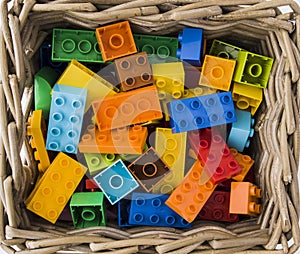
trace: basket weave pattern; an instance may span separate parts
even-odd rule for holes
[[[46,1],[22,0],[9,2],[1,0],[0,67],[0,120],[1,127],[0,150],[0,192],[1,196],[0,209],[0,225],[1,253],[44,253],[53,253],[63,250],[73,253],[85,253],[102,251],[101,253],[256,253],[295,253],[300,245],[299,215],[300,211],[299,192],[297,177],[299,164],[300,144],[299,114],[300,104],[300,8],[293,0],[275,0],[271,1],[257,0],[147,0],[128,1],[124,0],[66,0]],[[197,224],[187,231],[164,228],[139,227],[123,230],[112,227],[97,227],[75,230],[68,224],[48,224],[36,217],[30,218],[23,203],[33,186],[38,174],[37,166],[26,136],[26,122],[32,108],[33,94],[33,76],[37,69],[38,49],[53,28],[67,26],[86,29],[92,29],[119,20],[129,20],[134,32],[153,34],[167,34],[178,31],[184,27],[194,27],[203,28],[206,40],[228,36],[256,52],[274,58],[274,64],[267,89],[264,89],[264,103],[257,114],[256,133],[252,148],[255,155],[257,182],[263,190],[263,211],[260,217],[225,226],[219,223],[203,222]],[[292,13],[282,14],[277,7],[288,5],[292,8]],[[274,250],[280,242],[282,250]],[[293,244],[287,245],[292,237]]]

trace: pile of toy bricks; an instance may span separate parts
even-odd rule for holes
[[[191,227],[191,222],[201,219],[234,222],[238,220],[240,215],[255,216],[261,212],[260,199],[262,195],[261,190],[253,184],[253,159],[248,155],[242,154],[253,136],[253,117],[262,100],[262,89],[266,87],[274,59],[249,52],[218,40],[213,40],[208,54],[202,29],[184,28],[177,38],[136,34],[132,34],[130,24],[126,21],[98,28],[94,31],[63,29],[53,29],[52,41],[46,41],[40,48],[41,68],[35,76],[35,108],[27,124],[27,134],[35,156],[40,174],[35,186],[25,203],[27,208],[34,213],[53,223],[58,220],[73,220],[75,228],[106,225],[106,218],[117,219],[120,227],[138,225],[175,227],[182,228]]]

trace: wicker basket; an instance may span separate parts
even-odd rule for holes
[[[61,250],[70,253],[215,253],[295,253],[300,245],[300,233],[298,219],[300,208],[297,172],[299,165],[300,141],[299,119],[300,99],[300,8],[293,0],[275,0],[271,1],[257,0],[138,0],[134,1],[120,0],[74,0],[38,1],[30,0],[9,2],[1,0],[0,69],[1,134],[0,145],[0,168],[1,182],[0,223],[1,253],[54,253]],[[46,37],[54,27],[94,28],[118,20],[129,20],[134,31],[140,33],[163,34],[174,33],[186,26],[204,28],[206,40],[228,36],[244,46],[257,52],[274,58],[275,60],[268,86],[264,91],[264,103],[257,114],[256,137],[253,143],[257,173],[257,181],[264,193],[263,211],[260,217],[228,225],[205,222],[194,225],[192,229],[185,231],[168,228],[157,228],[139,227],[123,230],[112,227],[96,227],[76,230],[69,224],[58,223],[54,225],[46,223],[37,217],[29,216],[23,202],[28,195],[37,177],[37,168],[25,134],[26,120],[32,109],[33,93],[33,75],[37,70],[38,49]],[[293,11],[283,15],[277,7],[288,5]],[[278,243],[280,248],[275,250]]]

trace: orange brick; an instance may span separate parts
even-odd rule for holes
[[[240,182],[242,182],[249,171],[253,165],[254,164],[254,160],[249,156],[248,155],[244,155],[240,153],[235,149],[234,148],[230,148],[230,150],[233,155],[239,164],[242,169],[242,172],[237,175],[231,178],[234,180]]]
[[[132,54],[137,52],[136,46],[133,37],[128,20],[111,25],[100,27],[96,29],[96,35],[102,55],[104,61],[112,60],[113,59]]]
[[[125,127],[116,129],[114,130],[101,132],[92,125],[88,126],[86,134],[83,135],[78,147],[80,152],[85,153],[99,153],[122,154],[142,154],[146,142],[148,131],[146,127],[139,126],[139,125],[128,128]]]
[[[261,205],[257,203],[261,197],[262,194],[260,189],[256,186],[249,182],[232,182],[231,185],[230,203],[229,212],[233,214],[243,214],[248,215],[255,216],[261,213]]]
[[[165,203],[173,210],[177,213],[188,222],[192,222],[194,220],[213,192],[217,185],[214,185],[210,180],[203,183],[201,178],[203,171],[204,164],[200,161],[196,161],[182,182],[173,192],[170,196]]]
[[[213,56],[207,55],[206,54],[204,61],[200,78],[199,84],[205,86],[211,87],[217,89],[227,91],[229,91],[233,75],[236,62],[235,60],[230,60]]]
[[[141,53],[132,55],[115,60],[115,67],[121,86],[121,91],[127,91],[141,87],[153,83],[152,72],[150,64],[146,52]]]
[[[152,86],[141,88],[127,92],[122,92],[109,97],[107,97],[101,100],[97,100],[92,103],[93,109],[95,114],[96,122],[100,131],[104,131],[117,128],[145,122],[156,119],[162,118],[162,114],[161,107],[159,102],[158,93],[156,87],[152,85]]]

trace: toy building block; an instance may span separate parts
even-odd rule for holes
[[[177,57],[183,61],[187,62],[192,65],[196,66],[200,66],[201,64],[201,59],[203,47],[203,31],[202,29],[194,28],[184,28],[182,34],[181,32],[178,36],[178,40],[181,46],[182,47],[177,50]]]
[[[98,99],[104,98],[106,96],[110,96],[116,93],[117,90],[107,81],[80,63],[75,60],[72,60],[57,82],[57,84],[68,86],[72,86],[80,88],[87,88],[87,98],[86,102],[85,111],[89,108],[93,100]]]
[[[137,34],[133,35],[138,52],[145,52],[148,56],[149,62],[152,64],[156,63],[173,62],[176,60],[176,52],[178,48],[178,40],[179,39],[170,37],[162,36],[157,36]]]
[[[57,72],[53,69],[49,67],[43,67],[41,70],[34,75],[34,92],[35,110],[41,110],[43,111],[43,115],[45,119],[48,119],[50,109],[51,101],[51,90],[52,88],[59,76]]]
[[[102,191],[105,195],[111,204],[113,205],[130,193],[139,186],[139,185],[122,161],[123,160],[118,160],[112,165],[102,171],[97,175],[93,178]]]
[[[40,55],[40,66],[41,68],[45,67],[49,67],[55,70],[57,73],[62,74],[68,64],[65,62],[53,62],[51,58],[52,52],[52,44],[50,40],[45,40],[42,44],[39,51]]]
[[[99,187],[93,179],[86,179],[85,182],[85,189],[92,192],[98,191],[100,190]]]
[[[155,148],[157,153],[160,157],[167,165],[171,169],[171,173],[155,186],[153,190],[154,193],[161,193],[165,194],[170,193],[180,184],[184,177],[185,160],[186,150],[186,145],[187,133],[181,133],[173,134],[171,128],[161,128],[157,127],[155,134]]]
[[[140,156],[139,154],[119,154],[119,156],[123,161],[132,162]],[[146,143],[143,149],[142,153],[145,153],[148,149],[149,148],[147,144],[148,143]]]
[[[59,153],[47,170],[25,202],[27,209],[28,209],[54,224],[58,218],[78,185],[86,172],[87,168],[63,153]]]
[[[38,171],[43,172],[49,167],[50,163],[49,157],[45,147],[45,141],[44,137],[46,133],[46,124],[44,119],[43,116],[42,110],[35,110],[32,114],[28,119],[27,128],[27,135],[31,137],[30,144],[32,148],[37,150],[34,153],[35,160],[39,161],[38,162]]]
[[[201,71],[202,68],[200,67],[196,67],[186,63],[184,63],[184,65],[185,79],[184,84],[187,89],[191,89],[196,88],[199,86],[199,83]]]
[[[87,127],[87,132],[83,135],[78,147],[80,152],[85,153],[96,153],[119,154],[142,154],[143,150],[145,146],[148,133],[147,128],[139,125],[128,127],[119,128],[114,130],[101,132],[92,125]]]
[[[226,91],[229,91],[236,63],[236,61],[208,55],[206,55],[204,61],[200,78],[199,84],[203,86],[211,87],[215,89]]]
[[[152,71],[154,82],[159,92],[163,91],[164,92],[171,95],[173,98],[177,99],[181,97],[182,97],[184,88],[185,73],[184,72],[183,63],[181,62],[174,62],[170,63],[164,63],[152,64]]]
[[[165,163],[165,162],[160,159],[160,157],[151,146],[147,151],[138,158],[127,167],[143,188],[149,193],[154,187],[157,184],[164,179],[167,175],[171,173],[170,169]]]
[[[97,173],[99,173],[100,170],[102,170],[111,165],[119,159],[119,156],[114,154],[110,154],[90,153],[84,153],[84,155],[90,174],[93,175]]]
[[[244,51],[241,51],[238,56],[235,72],[233,78],[234,81],[242,84],[255,86],[261,88],[266,88],[269,78],[273,63],[273,59],[268,57],[248,52]]]
[[[227,142],[228,146],[236,149],[240,152],[243,152],[244,148],[248,148],[250,144],[250,139],[253,137],[254,133],[254,120],[255,119],[251,118],[251,113],[243,110],[240,110],[236,109],[235,112],[237,121],[233,123],[232,124],[227,140]]]
[[[245,84],[234,83],[233,86],[232,93],[232,97],[233,99],[236,103],[236,107],[242,110],[246,110],[250,109],[252,115],[254,115],[262,101],[263,97],[263,92],[261,88],[256,88],[258,87],[243,85]]]
[[[118,202],[118,226],[121,227],[126,227],[131,226],[133,225],[129,224],[129,218],[131,202],[131,199],[123,199]]]
[[[147,54],[144,52],[128,56],[115,60],[115,65],[116,73],[120,82],[122,91],[127,91],[148,85],[153,83],[152,72],[151,67],[148,60]]]
[[[204,171],[204,163],[197,160],[187,174],[181,183],[172,193],[165,203],[168,206],[174,211],[187,221],[190,222],[194,221],[200,211],[213,192],[217,185],[214,185],[211,181],[206,179],[202,179],[202,174]]]
[[[231,123],[236,121],[234,106],[230,92],[223,92],[219,93],[178,100],[171,101],[168,105],[168,110],[170,118],[170,124],[172,128],[173,133],[183,132],[215,126],[225,124]]]
[[[245,178],[249,171],[252,167],[254,163],[254,161],[250,156],[239,153],[238,152],[236,149],[232,148],[229,149],[239,164],[242,169],[241,173],[231,178],[234,180],[240,182],[244,181]]]
[[[231,184],[230,201],[229,212],[233,214],[242,214],[246,215],[255,216],[261,213],[261,205],[259,204],[259,200],[262,196],[262,194],[261,189],[251,183],[247,182],[232,182]]]
[[[190,132],[188,136],[189,142],[191,147],[198,156],[199,159],[205,163],[205,169],[207,179],[211,180],[213,184],[217,184],[238,174],[242,171],[242,169],[233,155],[222,137],[217,130],[213,129],[200,129],[202,130]]]
[[[70,61],[75,58],[78,61],[84,62],[103,63],[102,57],[97,40],[95,35],[95,31],[82,30],[62,29],[53,29],[52,40],[52,61],[58,61],[62,62],[66,61]]]
[[[75,228],[85,228],[95,226],[106,226],[104,208],[103,202],[104,196],[102,192],[79,192],[73,194],[70,203],[70,208],[72,216],[73,222]]]
[[[183,99],[206,95],[213,94],[217,92],[217,90],[209,87],[199,86],[198,84],[198,87],[189,89],[185,89],[182,97]]]
[[[191,224],[186,221],[182,218],[165,204],[165,202],[169,197],[169,195],[165,194],[164,195],[160,194],[138,193],[132,193],[132,198],[129,216],[129,224],[133,225],[156,226],[182,228],[186,228],[191,227]]]
[[[205,204],[198,215],[198,218],[204,220],[210,220],[222,222],[236,222],[239,220],[239,216],[236,214],[230,214],[229,211],[230,196],[230,192],[223,191],[219,191],[215,190]]]
[[[93,109],[95,114],[98,127],[100,131],[104,131],[122,127],[128,126],[132,124],[136,124],[146,122],[151,120],[158,119],[162,118],[162,114],[160,105],[158,97],[158,93],[156,87],[152,85],[147,87],[140,88],[132,91],[119,93],[101,100],[97,100],[92,103]]]
[[[240,48],[224,42],[218,40],[214,40],[210,50],[209,55],[215,56],[227,59],[237,60],[240,52],[244,50]]]
[[[79,142],[82,123],[87,92],[86,89],[60,85],[56,84],[53,89],[49,120],[46,147],[48,150],[59,151],[70,153],[77,153],[78,144]]]
[[[137,52],[137,51],[129,23],[128,21],[121,22],[97,28],[96,31],[96,37],[98,41],[102,55],[104,61],[106,61],[132,54]]]

